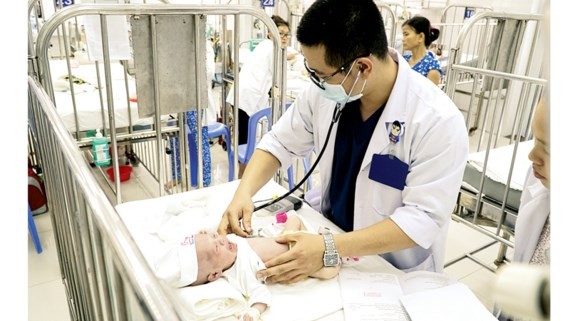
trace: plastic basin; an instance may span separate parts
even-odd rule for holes
[[[123,182],[129,180],[132,170],[132,166],[124,165],[120,165],[119,168],[119,172],[120,182]],[[114,182],[115,178],[113,167],[112,167],[108,169],[107,168],[107,173],[109,176],[112,182]]]

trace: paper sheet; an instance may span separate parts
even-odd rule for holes
[[[341,287],[345,320],[372,320],[395,321],[410,321],[405,311],[398,300],[403,294],[397,275],[384,273],[365,273],[355,270],[342,269],[339,275]]]
[[[466,285],[459,283],[437,289],[422,291],[402,297],[401,301],[412,321],[455,321],[459,320],[466,321],[495,321],[497,320],[477,298]]]
[[[458,282],[445,274],[425,271],[417,271],[404,274],[397,274],[374,272],[365,272],[354,269],[342,269],[339,276],[342,293],[345,320],[372,320],[395,321],[472,321],[485,321],[496,320],[483,304],[476,297],[466,285]]]

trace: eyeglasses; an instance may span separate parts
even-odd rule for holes
[[[369,53],[368,55],[360,56],[350,60],[337,69],[336,71],[329,75],[322,78],[319,77],[313,69],[311,69],[307,66],[307,62],[305,58],[304,61],[304,66],[309,75],[312,82],[318,87],[323,90],[325,89],[324,84],[324,83],[330,79],[335,75],[340,72],[344,71],[351,63],[357,59],[369,56]]]
[[[287,39],[291,37],[291,34],[287,33],[284,34],[280,33],[280,37],[283,38]]]

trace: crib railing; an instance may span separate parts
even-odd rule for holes
[[[61,270],[62,280],[66,289],[72,320],[184,320],[184,312],[170,288],[159,282],[152,271],[114,208],[95,179],[74,141],[61,121],[49,96],[35,78],[28,77],[29,99],[29,127],[41,149],[42,163],[44,167],[44,176]]]
[[[165,153],[167,136],[177,135],[184,153],[180,153],[180,158],[176,161],[187,165],[189,157],[186,143],[188,135],[183,125],[184,117],[180,117],[170,126],[165,125],[158,116],[154,116],[154,122],[149,130],[133,131],[133,125],[130,121],[127,131],[117,129],[114,122],[114,100],[110,75],[109,38],[111,32],[107,26],[108,18],[115,16],[129,16],[135,18],[140,16],[157,17],[191,15],[202,18],[207,15],[213,15],[225,17],[230,16],[234,18],[234,42],[237,42],[240,16],[249,15],[256,17],[267,26],[277,40],[278,31],[268,16],[259,8],[240,5],[189,5],[155,4],[133,5],[128,4],[108,5],[77,4],[60,10],[44,23],[40,30],[33,51],[34,55],[30,57],[34,72],[51,99],[55,101],[48,57],[48,50],[52,34],[68,21],[83,16],[99,16],[101,24],[100,36],[102,40],[102,63],[96,62],[98,76],[100,68],[104,81],[97,86],[108,88],[106,95],[100,95],[102,123],[108,122],[109,127],[106,133],[110,141],[110,148],[112,155],[118,155],[117,145],[127,142],[132,144],[131,148],[142,152],[136,155],[157,181],[158,190],[156,195],[162,196],[169,192],[164,188],[171,175],[167,165],[169,157]],[[278,68],[282,54],[278,49],[279,43],[275,40],[273,88],[280,88],[285,74]],[[203,156],[202,145],[198,144],[197,176],[198,188],[203,187],[203,177],[202,164]],[[284,106],[284,96],[276,92],[272,97],[271,103],[276,117],[282,114],[280,106]],[[91,141],[77,128],[73,131],[79,146],[88,148]],[[122,202],[120,179],[115,177],[112,187],[118,204]],[[189,171],[185,165],[181,173],[183,190],[188,190],[190,186]],[[71,74],[70,63],[70,54],[67,50],[69,44],[64,36],[64,47],[68,73]],[[151,70],[155,80],[151,89],[155,93],[155,97],[159,95],[158,87],[157,72]],[[200,101],[189,109],[197,109],[198,123],[201,123],[201,105]],[[157,34],[150,34],[153,53],[157,50]],[[113,157],[112,162],[114,173],[118,174],[118,157]],[[156,110],[155,115],[162,115],[160,103],[154,103]],[[234,145],[232,150],[237,154],[237,139],[231,139]],[[196,78],[198,89],[209,85],[201,82]],[[237,137],[237,126],[234,125],[232,137]],[[237,156],[234,156],[234,171],[237,172]],[[196,31],[196,39],[203,39],[204,35]],[[238,116],[236,103],[233,117],[236,121]],[[202,131],[197,131],[198,141],[202,141]],[[195,63],[202,66],[206,63],[198,59]],[[234,54],[234,59],[239,59],[237,49]],[[239,73],[237,64],[234,68],[234,74]],[[196,52],[201,44],[196,40]],[[108,112],[103,109],[106,100]],[[73,90],[74,86],[71,82],[69,89]],[[240,86],[236,80],[234,86]],[[73,103],[74,111],[78,107]]]
[[[93,5],[80,4],[59,11],[45,23],[39,33],[35,53],[39,56],[30,58],[39,67],[38,72],[32,72],[28,78],[29,98],[28,119],[31,148],[42,164],[63,283],[66,290],[72,319],[81,321],[102,320],[190,320],[183,304],[176,293],[157,279],[112,204],[107,197],[81,153],[81,147],[64,125],[56,109],[48,64],[49,38],[60,24],[78,15],[99,15],[103,26],[107,15],[179,15],[184,14],[200,16],[209,14],[218,15],[233,15],[237,24],[239,15],[251,15],[257,17],[269,27],[274,39],[279,39],[277,29],[266,14],[259,8],[236,5],[218,6],[172,5]],[[156,156],[162,152],[164,144],[160,121],[155,121],[155,150],[148,153],[161,164],[161,158]],[[117,137],[113,123],[111,123],[113,154],[117,155]],[[278,50],[274,50],[275,72],[277,76]],[[273,109],[278,114],[276,101],[279,97],[275,95],[272,102]],[[274,76],[274,87],[282,87]],[[198,158],[201,165],[202,153],[199,146]],[[106,74],[109,68],[108,61],[104,61]],[[201,188],[201,167],[198,171]],[[233,149],[237,154],[237,139]],[[237,108],[233,114],[237,120]],[[161,115],[157,106],[156,115]],[[237,170],[237,155],[234,166]],[[202,131],[198,131],[199,141]],[[200,103],[197,107],[200,116]],[[279,45],[275,40],[275,49]],[[234,133],[237,137],[237,125]]]

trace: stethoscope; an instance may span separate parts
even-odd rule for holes
[[[255,212],[280,201],[290,195],[301,187],[310,176],[318,164],[324,153],[328,144],[331,132],[334,124],[337,123],[340,118],[341,114],[349,100],[352,93],[360,77],[361,72],[359,69],[356,80],[352,86],[348,95],[344,102],[336,104],[332,119],[330,124],[328,130],[323,147],[321,150],[314,163],[306,174],[301,181],[290,190],[281,196],[257,207],[254,207],[253,212]]]

